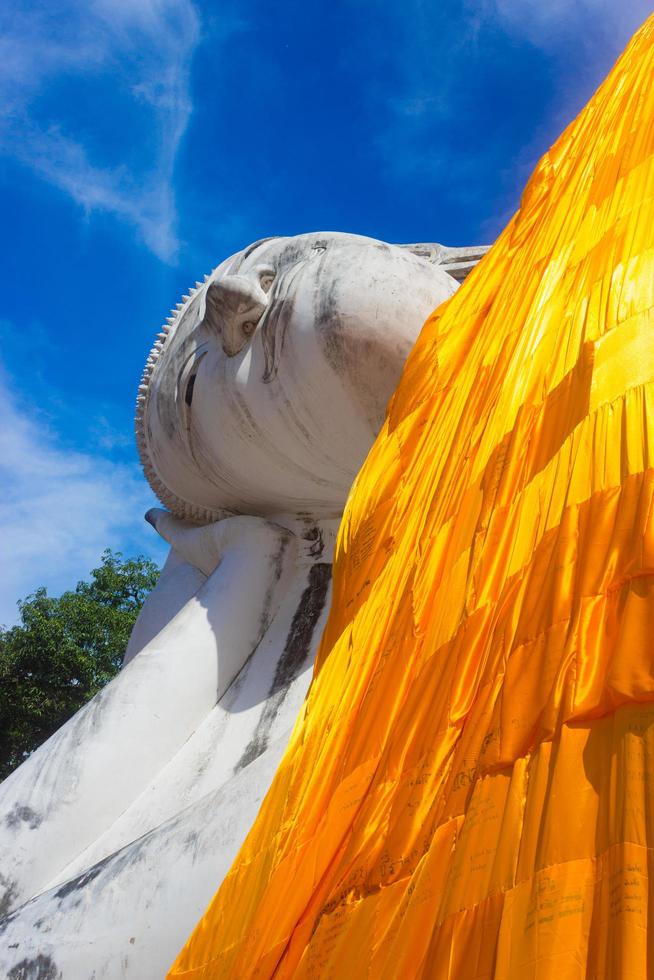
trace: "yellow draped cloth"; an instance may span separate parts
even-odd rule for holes
[[[271,789],[230,873],[172,968],[169,978],[408,978],[524,980],[643,980],[654,975],[654,894],[649,886],[654,830],[654,17],[647,22],[588,105],[536,167],[514,220],[458,293],[430,317],[406,366],[383,429],[352,489],[337,545],[333,604],[308,697]]]

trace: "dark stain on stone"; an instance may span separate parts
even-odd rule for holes
[[[280,580],[283,572],[284,562],[284,556],[291,539],[291,533],[285,533],[282,538],[279,548],[275,555],[274,560],[273,573],[276,583]]]
[[[18,910],[13,912],[0,919],[0,937],[4,934],[10,924],[13,922],[17,915]]]
[[[200,835],[199,831],[191,831],[185,836],[183,844],[184,851],[192,855],[192,861],[195,865],[198,854]]]
[[[80,875],[66,882],[59,888],[55,894],[55,898],[62,900],[72,893],[83,888],[98,876],[116,855],[112,854],[102,860]]]
[[[311,542],[309,553],[312,557],[317,558],[321,556],[324,550],[324,538],[323,533],[319,526],[313,525],[303,536],[305,540]]]
[[[261,338],[264,354],[264,372],[262,376],[262,381],[267,384],[277,376],[281,355],[287,330],[294,312],[294,299],[292,288],[296,279],[301,273],[305,263],[300,261],[280,278],[274,295],[269,306],[260,323]]]
[[[237,763],[234,769],[235,774],[239,772],[245,768],[265,751],[268,743],[267,736],[259,733],[262,726],[263,716],[252,738],[246,747],[241,757]],[[268,709],[268,705],[263,713],[265,714]],[[276,715],[278,707],[274,710]]]
[[[26,823],[30,829],[36,829],[42,822],[42,817],[34,810],[28,806],[16,803],[5,818],[6,825],[11,829],[15,829],[22,823]]]
[[[310,568],[308,584],[302,595],[299,605],[293,618],[283,653],[278,662],[270,692],[271,696],[281,690],[286,690],[306,660],[315,628],[324,607],[328,588],[331,578],[332,566],[328,563],[316,563]]]
[[[0,874],[0,920],[5,919],[7,917],[15,903],[17,895],[17,889],[16,884],[4,875]]]
[[[7,975],[7,980],[58,980],[63,976],[50,956],[39,954],[36,957],[23,959],[12,968]]]
[[[244,253],[237,262],[232,274],[238,273],[246,259],[248,259],[259,247],[280,237],[281,236],[268,236],[257,241],[245,249]]]
[[[341,303],[339,291],[339,284],[331,268],[322,269],[317,283],[314,303],[315,321],[320,333],[325,333],[328,338],[334,323],[340,324],[339,314]]]
[[[269,733],[286,695],[289,686],[296,676],[306,660],[317,623],[324,607],[331,576],[332,565],[325,563],[316,563],[310,568],[308,584],[302,595],[291,624],[283,652],[278,661],[268,698],[255,732],[234,769],[235,773],[239,772],[261,755],[267,749]]]
[[[279,546],[273,557],[272,570],[272,579],[267,589],[262,606],[262,610],[259,619],[259,631],[257,643],[262,639],[270,623],[271,617],[271,609],[272,601],[276,585],[280,581],[283,571],[285,554],[291,541],[292,535],[284,530],[280,537]]]
[[[262,377],[263,383],[269,383],[277,376],[281,351],[285,334],[293,312],[293,301],[289,297],[282,295],[274,298],[261,327],[261,337],[264,355],[264,371]]]

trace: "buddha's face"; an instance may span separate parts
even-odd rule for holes
[[[398,381],[406,356],[428,314],[455,291],[457,284],[444,270],[400,247],[348,234],[322,233],[261,241],[224,261],[180,308],[154,362],[141,395],[139,443],[149,477],[166,504],[184,516],[229,511],[267,515],[297,513],[325,516],[340,515],[351,483],[383,422],[386,405]]]

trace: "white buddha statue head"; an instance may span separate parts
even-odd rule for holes
[[[230,512],[269,516],[288,513],[328,517],[340,515],[350,486],[383,421],[386,405],[398,381],[404,361],[428,314],[457,289],[457,281],[478,257],[479,250],[445,249],[440,246],[397,246],[350,234],[319,233],[262,240],[222,262],[176,309],[150,355],[139,394],[137,413],[137,439],[146,474],[159,498],[177,516],[206,523]]]

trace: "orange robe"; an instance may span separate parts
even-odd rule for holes
[[[514,220],[458,293],[430,317],[407,364],[384,427],[352,489],[337,548],[333,604],[309,695],[271,789],[232,870],[175,963],[169,978],[406,978],[524,980],[641,980],[654,974],[654,895],[649,885],[654,825],[654,17],[646,23],[589,104],[537,166]]]

